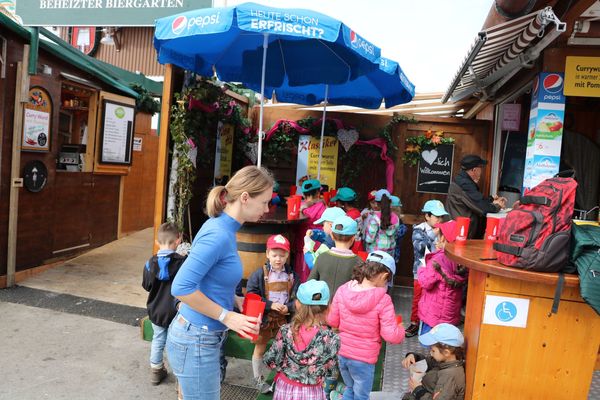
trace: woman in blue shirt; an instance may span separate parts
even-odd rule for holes
[[[205,400],[220,399],[220,371],[219,362],[221,345],[227,335],[227,329],[237,332],[242,336],[249,337],[248,333],[259,333],[260,319],[233,312],[235,290],[242,277],[242,264],[237,252],[236,233],[245,221],[256,221],[267,211],[272,194],[273,178],[267,170],[253,166],[248,166],[238,171],[225,186],[216,186],[210,192],[207,199],[206,211],[210,218],[205,222],[193,241],[190,253],[173,281],[171,293],[182,302],[179,312],[170,325],[167,342],[167,352],[170,364],[179,382],[185,400],[200,399]]]

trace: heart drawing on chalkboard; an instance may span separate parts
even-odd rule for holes
[[[437,158],[438,154],[437,150],[433,149],[434,150],[427,150],[422,152],[422,158],[430,165],[434,164],[433,163]]]

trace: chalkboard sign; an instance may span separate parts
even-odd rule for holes
[[[452,177],[452,167],[453,161],[454,145],[450,144],[441,144],[436,147],[424,149],[421,154],[418,165],[417,186],[415,191],[423,193],[447,193]]]

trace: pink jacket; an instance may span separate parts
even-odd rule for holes
[[[419,319],[432,327],[440,323],[458,324],[460,320],[460,310],[462,305],[463,287],[466,282],[467,276],[457,274],[457,264],[449,260],[442,249],[437,251],[430,253],[426,256],[426,267],[418,270],[417,274],[419,283],[423,290],[421,296],[418,306],[418,313]],[[434,261],[438,264],[447,277],[462,285],[453,288],[445,281],[440,273],[434,269]]]
[[[306,229],[322,229],[322,225],[315,225],[314,222],[319,219],[328,206],[322,201],[317,201],[317,202],[308,207],[303,209],[302,212],[308,219],[303,223],[308,225]]]
[[[337,290],[329,310],[328,321],[329,325],[335,328],[339,328],[339,334],[341,341],[340,349],[338,354],[344,357],[372,364],[376,363],[381,346],[381,337],[388,342],[396,344],[401,343],[405,336],[405,331],[402,325],[397,324],[393,303],[385,288],[380,287],[364,290],[359,290],[357,281],[350,281],[343,285]]]

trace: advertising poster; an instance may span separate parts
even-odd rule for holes
[[[102,137],[100,162],[110,164],[119,164],[130,165],[133,143],[134,121],[134,107],[130,105],[104,100],[103,104]]]
[[[21,149],[24,151],[42,151],[46,152],[50,150],[50,132],[52,108],[51,102],[48,93],[43,89],[39,87],[34,87],[29,91],[28,100],[24,107],[23,126],[23,130],[21,142]]]
[[[564,94],[569,96],[592,97],[600,97],[600,57],[582,57],[566,56]]]
[[[523,189],[529,189],[534,187],[544,180],[550,178],[559,172],[565,105],[565,97],[563,93],[564,79],[562,73],[540,73],[534,82],[532,97],[532,103],[529,120]]]
[[[304,178],[316,179],[318,175],[319,149],[320,145],[320,138],[307,135],[300,135],[299,139],[296,175],[296,186]],[[321,163],[321,169],[320,180],[322,185],[328,185],[329,189],[336,189],[338,154],[339,143],[337,138],[328,137],[324,137],[323,142],[323,149]]]

